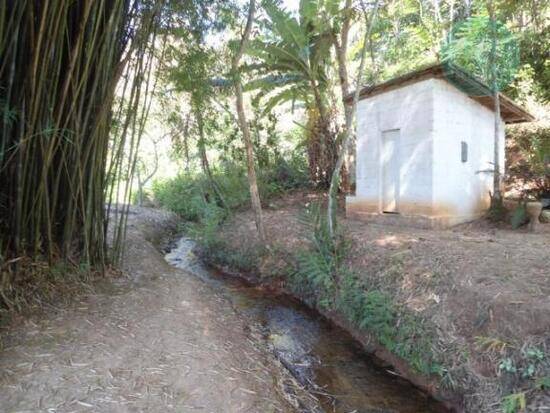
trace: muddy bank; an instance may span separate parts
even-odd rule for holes
[[[227,297],[241,316],[249,320],[248,325],[259,325],[264,337],[266,346],[305,389],[318,399],[324,412],[337,413],[359,412],[432,413],[448,413],[449,410],[397,375],[388,365],[377,358],[367,355],[360,344],[352,336],[316,311],[309,308],[293,297],[271,288],[266,289],[239,276],[231,275],[207,267],[194,255],[195,243],[187,238],[181,238],[166,256],[168,262],[193,274]]]
[[[436,231],[389,227],[349,221],[343,223],[352,241],[352,248],[345,263],[368,284],[390,295],[399,308],[404,308],[436,332],[433,338],[433,350],[442,361],[441,372],[430,376],[420,374],[407,362],[378,344],[372,335],[348,322],[341,312],[324,311],[325,315],[352,333],[367,349],[394,366],[397,372],[451,405],[458,411],[475,412],[501,412],[508,396],[525,397],[528,412],[543,411],[550,402],[550,397],[540,384],[550,371],[548,352],[550,345],[550,313],[548,268],[550,244],[550,233],[534,234],[495,228],[483,222],[444,231]],[[220,233],[219,251],[213,257],[227,269],[246,273],[248,278],[269,288],[291,290],[287,277],[293,268],[293,257],[296,251],[308,247],[307,235],[298,218],[305,205],[317,199],[317,194],[298,194],[275,202],[264,213],[271,246],[269,254],[258,251],[253,218],[250,212],[241,212],[224,225]]]
[[[326,319],[328,323],[332,323],[355,340],[361,347],[363,352],[371,357],[371,362],[412,384],[421,391],[434,398],[440,404],[438,412],[460,413],[464,412],[464,404],[462,395],[440,388],[440,380],[431,378],[415,372],[404,360],[393,354],[377,341],[375,336],[356,328],[341,314],[335,311],[327,311],[312,304],[305,298],[295,293],[281,278],[271,276],[262,278],[257,268],[249,271],[243,268],[237,269],[218,260],[212,260],[212,256],[200,248],[196,248],[196,252],[200,258],[212,268],[225,276],[240,279],[259,290],[263,290],[274,296],[283,295],[292,297],[299,302],[307,306],[320,317]],[[292,370],[292,366],[285,365],[288,369]]]

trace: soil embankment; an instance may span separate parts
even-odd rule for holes
[[[431,230],[371,224],[342,219],[342,226],[353,244],[344,264],[368,284],[391,296],[396,306],[405,309],[436,332],[431,346],[443,363],[441,372],[430,377],[415,373],[408,363],[387,351],[366,331],[354,327],[338,312],[324,312],[350,331],[370,350],[393,364],[401,374],[455,405],[457,395],[466,412],[500,412],[506,395],[517,395],[526,399],[528,411],[537,412],[550,405],[550,397],[542,384],[550,371],[550,278],[548,270],[550,263],[550,230],[536,234],[497,227],[482,221],[448,230]],[[319,200],[319,194],[295,194],[274,202],[263,212],[271,246],[270,253],[258,254],[254,222],[250,211],[237,213],[220,231],[221,244],[231,257],[229,261],[233,267],[241,260],[244,264],[240,267],[258,282],[289,289],[288,276],[295,252],[308,247],[308,234],[298,217],[306,205]]]

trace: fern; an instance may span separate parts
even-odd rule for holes
[[[502,406],[503,413],[517,413],[524,412],[526,408],[526,397],[524,392],[517,393],[511,394],[503,398],[501,406]]]
[[[312,203],[299,217],[299,221],[308,232],[312,248],[296,253],[297,270],[292,273],[291,280],[294,290],[299,294],[322,308],[334,308],[342,312],[349,321],[359,328],[367,331],[375,336],[379,343],[393,353],[406,360],[417,371],[425,375],[436,374],[442,376],[446,371],[435,357],[432,342],[434,332],[420,318],[397,307],[390,294],[376,289],[367,290],[365,285],[357,275],[343,265],[349,249],[349,241],[339,233],[334,239],[329,236],[325,216],[319,203]]]
[[[360,327],[374,332],[381,343],[392,351],[395,347],[394,332],[395,315],[396,316],[390,297],[385,294],[375,290],[366,293],[365,298],[363,317],[360,323]]]
[[[325,217],[321,210],[321,206],[317,203],[312,203],[299,217],[300,223],[306,228],[312,248],[296,253],[297,269],[294,275],[295,284],[303,288],[309,288],[309,295],[314,296],[318,304],[325,308],[334,306],[336,288],[338,275],[341,270],[341,264],[346,253],[345,248],[347,244],[341,236],[334,241],[329,235]]]

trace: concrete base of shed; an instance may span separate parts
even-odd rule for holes
[[[417,206],[413,209],[410,205],[404,208],[405,210],[398,213],[385,213],[381,211],[378,203],[363,199],[358,198],[354,196],[346,197],[346,218],[355,219],[384,225],[405,226],[427,229],[440,229],[447,228],[464,223],[473,221],[483,217],[486,211],[478,211],[468,215],[457,215],[436,213],[432,207],[424,206]]]

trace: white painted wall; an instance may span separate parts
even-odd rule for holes
[[[411,85],[389,91],[358,102],[357,115],[356,197],[371,202],[380,202],[381,194],[381,181],[382,167],[380,162],[383,132],[395,129],[400,129],[400,156],[402,160],[400,171],[400,200],[403,208],[405,202],[424,204],[430,204],[432,200],[432,176],[431,161],[433,153],[432,131],[433,127],[433,79],[428,79]]]
[[[488,193],[492,190],[492,173],[482,171],[493,170],[494,142],[494,112],[475,101],[446,81],[434,78],[434,131],[433,190],[434,203],[449,207],[448,215],[454,216],[456,223],[483,213],[488,208],[490,200]],[[504,143],[505,125],[501,121],[500,152],[500,170],[504,173]],[[461,160],[461,140],[468,143],[468,160],[464,164]],[[439,215],[446,215],[443,210]]]
[[[400,129],[400,168],[399,211],[402,215],[421,216],[438,219],[445,226],[475,218],[487,209],[489,200],[488,194],[492,187],[492,174],[480,171],[492,169],[494,116],[492,111],[473,100],[446,81],[433,78],[407,85],[358,101],[357,112],[356,195],[348,199],[348,210],[354,213],[381,213],[382,183],[382,138],[384,131]],[[468,159],[466,163],[461,162],[461,141],[468,143]],[[504,123],[502,123],[501,134],[501,171],[504,171]]]

